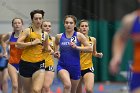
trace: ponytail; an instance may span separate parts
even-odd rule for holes
[[[74,31],[78,32],[78,28],[76,27],[74,27]]]

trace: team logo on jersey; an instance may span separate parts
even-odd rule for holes
[[[69,42],[61,42],[61,45],[69,45]]]
[[[49,45],[52,46],[53,46],[53,42],[49,42]]]
[[[33,42],[35,39],[36,38],[30,38],[30,42]]]
[[[77,39],[76,36],[72,36],[74,37],[71,37],[71,42],[77,43]]]
[[[94,46],[93,45],[90,41],[89,45],[90,43],[90,46]]]

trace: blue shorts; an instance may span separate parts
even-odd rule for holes
[[[21,76],[26,77],[32,77],[32,76],[36,71],[40,70],[44,71],[45,74],[45,60],[35,63],[28,62],[21,60],[20,59],[19,66],[19,72]]]
[[[140,73],[137,73],[133,72],[132,75],[132,77],[130,81],[130,91],[132,91],[136,89],[136,88],[140,88]]]
[[[17,72],[19,69],[19,62],[18,64],[14,63],[11,63],[12,66],[16,68]]]
[[[57,66],[57,72],[58,72],[63,69],[67,70],[68,71],[70,75],[70,79],[76,80],[80,79],[81,73],[80,67],[76,66],[68,66],[70,67],[66,66],[63,66],[59,64]]]

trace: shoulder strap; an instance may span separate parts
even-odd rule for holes
[[[34,31],[31,25],[30,27],[29,25],[30,31],[34,32]]]
[[[49,40],[52,40],[52,38],[49,34],[48,37],[49,35]]]
[[[92,41],[91,37],[89,35],[89,41]]]

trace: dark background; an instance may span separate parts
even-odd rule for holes
[[[89,34],[90,36],[94,36],[97,40],[97,51],[102,52],[103,52],[104,55],[102,59],[97,58],[93,58],[93,62],[95,70],[95,81],[126,81],[126,78],[122,77],[119,73],[115,76],[110,75],[108,67],[109,67],[109,63],[111,58],[111,54],[112,40],[115,33],[121,24],[121,20],[124,15],[131,12],[137,8],[137,4],[136,0],[60,0],[60,32],[62,32],[64,31],[63,20],[65,16],[66,15],[71,14],[69,15],[74,15],[76,16],[78,20],[85,19],[89,20],[90,30]],[[128,41],[128,45],[126,48],[122,62],[121,67],[121,71],[124,71],[128,72],[128,62],[132,60],[133,59],[132,56],[133,48],[131,40]]]

